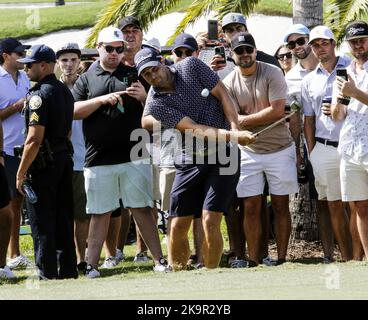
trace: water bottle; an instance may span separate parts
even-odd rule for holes
[[[22,186],[22,189],[25,194],[26,197],[28,201],[32,204],[36,203],[38,199],[37,200],[37,196],[32,188],[28,182],[24,182]]]

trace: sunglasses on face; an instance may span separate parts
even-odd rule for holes
[[[225,33],[242,32],[246,29],[245,28],[244,26],[239,26],[235,27],[225,27],[224,30]]]
[[[306,39],[305,37],[301,37],[295,40],[296,41],[291,41],[287,43],[287,47],[291,50],[295,48],[297,44],[298,45],[301,46],[305,44],[306,43]]]
[[[240,46],[242,47],[238,47],[233,50],[236,53],[234,54],[241,55],[245,53],[250,54],[252,54],[253,53],[255,48],[250,46]]]
[[[106,51],[107,53],[111,53],[115,50],[117,54],[121,54],[124,50],[124,46],[114,47],[115,46],[105,45],[107,46],[103,45],[102,45]]]
[[[278,54],[277,57],[278,60],[284,60],[286,56],[287,59],[291,59],[292,57],[292,53],[290,52],[289,52],[282,54]]]
[[[175,50],[174,51],[175,55],[180,58],[180,56],[181,58],[184,53],[186,57],[192,56],[193,52],[193,51],[188,49],[184,50],[181,50],[177,49]]]

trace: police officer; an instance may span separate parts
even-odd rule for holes
[[[44,45],[35,45],[28,50],[25,58],[17,60],[25,64],[25,70],[30,80],[38,83],[30,90],[25,110],[26,128],[26,139],[20,165],[17,174],[17,189],[24,195],[24,183],[29,184],[37,196],[37,200],[29,214],[34,244],[35,262],[39,270],[40,279],[71,278],[77,278],[75,246],[73,241],[72,190],[72,174],[73,166],[69,144],[69,137],[72,125],[74,101],[69,89],[56,78],[53,72],[56,60],[56,55],[52,49]],[[59,253],[57,258],[57,248]]]

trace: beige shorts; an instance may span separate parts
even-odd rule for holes
[[[160,178],[160,170],[158,166],[158,165],[153,164],[152,166],[152,170],[153,190],[153,200],[159,200],[161,199],[159,182]]]
[[[161,210],[164,211],[168,211],[170,208],[170,197],[173,184],[175,177],[175,172],[176,172],[175,168],[160,168],[160,177],[159,179],[160,183],[161,205]]]
[[[323,143],[316,142],[316,144],[312,151],[310,155],[310,161],[312,165],[315,178],[315,185],[318,195],[318,200],[325,200],[332,201],[341,200],[340,166],[340,156],[337,151],[335,147],[322,144]]]
[[[120,207],[119,200],[121,198],[124,208],[134,208],[153,207],[152,190],[153,190],[152,181],[152,169],[150,164],[131,162],[121,164],[90,167],[84,169],[85,186],[87,197],[87,206],[86,210],[88,214],[103,214],[114,210]]]
[[[340,166],[340,177],[341,183],[342,201],[362,201],[368,199],[368,162],[358,163],[350,159],[346,159],[342,158]]]

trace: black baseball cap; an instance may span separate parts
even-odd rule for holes
[[[161,60],[162,56],[157,53],[157,51],[149,48],[146,48],[142,49],[135,55],[134,60],[136,68],[138,71],[138,76],[145,68],[150,67],[157,66],[161,65]]]
[[[81,51],[77,43],[65,43],[67,44],[63,44],[61,47],[60,46],[56,52],[56,58],[58,59],[60,55],[64,54],[65,53],[76,53],[80,59],[81,53]]]
[[[347,41],[355,39],[368,37],[368,25],[366,22],[362,21],[353,21],[348,24],[345,29],[345,38]]]
[[[185,33],[181,33],[175,38],[173,46],[173,50],[178,49],[176,48],[184,47],[189,49],[193,51],[197,51],[198,49],[198,45],[196,40],[192,35]]]
[[[247,32],[243,32],[234,36],[231,41],[231,49],[233,50],[240,46],[246,46],[244,45],[250,46],[256,48],[255,40],[251,34]]]
[[[121,30],[123,30],[126,26],[131,25],[133,25],[139,28],[140,29],[142,29],[141,26],[140,22],[135,17],[131,16],[126,16],[118,22],[118,28]]]
[[[42,45],[35,45],[30,48],[26,53],[26,57],[25,58],[19,59],[17,61],[22,63],[41,62],[45,62],[49,63],[52,62],[56,62],[56,55],[54,51],[49,47],[45,45],[41,44]]]
[[[8,53],[17,52],[21,53],[30,48],[32,46],[28,45],[22,45],[19,41],[14,38],[9,37],[7,38],[1,39],[0,44],[0,53]]]

